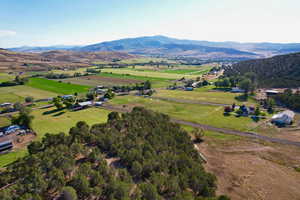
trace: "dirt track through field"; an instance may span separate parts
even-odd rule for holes
[[[197,123],[171,118],[171,121],[179,124],[191,126],[197,128],[202,128],[206,130],[214,131],[219,132],[225,134],[236,135],[240,136],[253,138],[255,139],[259,139],[265,141],[277,143],[282,144],[291,145],[295,146],[300,147],[300,142],[293,141],[284,139],[270,137],[262,135],[256,134],[257,133],[239,131],[230,129],[220,128],[204,124]],[[128,112],[131,110],[124,108],[118,107],[111,105],[106,104],[102,106],[104,107],[102,108],[118,112]]]

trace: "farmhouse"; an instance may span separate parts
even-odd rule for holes
[[[287,125],[291,124],[294,118],[295,114],[294,112],[289,110],[286,110],[284,111],[274,115],[272,118],[271,122],[279,125]]]
[[[7,141],[1,142],[0,145],[0,152],[1,152],[12,149],[13,148],[13,144],[11,140],[9,140]]]

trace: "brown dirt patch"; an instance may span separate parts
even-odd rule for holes
[[[300,200],[300,192],[299,188],[300,182],[300,173],[295,171],[292,167],[300,163],[299,148],[282,145],[265,145],[249,141],[245,141],[236,143],[230,142],[224,145],[220,145],[209,141],[199,145],[199,149],[205,156],[208,162],[205,166],[206,170],[210,171],[216,175],[218,179],[218,194],[225,194],[229,196],[234,200],[283,200],[287,199],[292,200]]]

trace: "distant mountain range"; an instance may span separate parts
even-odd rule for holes
[[[289,54],[276,56],[270,58],[250,60],[244,61],[237,63],[232,66],[227,66],[225,69],[224,76],[230,76],[243,75],[249,72],[255,73],[260,87],[277,87],[281,88],[292,87],[300,87],[300,53]]]
[[[249,43],[227,42],[217,42],[177,39],[159,35],[157,36],[153,36],[130,38],[105,42],[84,46],[63,46],[41,47],[28,47],[12,48],[8,50],[27,52],[40,52],[52,50],[66,50],[90,52],[101,51],[116,51],[139,55],[169,57],[192,57],[205,59],[236,58],[244,59],[261,58],[277,55],[296,52],[300,52],[300,43]]]

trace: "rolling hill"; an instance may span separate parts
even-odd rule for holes
[[[126,59],[135,58],[136,56],[123,52],[85,52],[65,51],[59,50],[40,53],[34,53],[16,52],[3,49],[0,49],[0,71],[19,70],[44,70],[50,67],[55,67],[59,68],[68,67],[85,67],[90,66],[90,64],[94,62],[105,61],[110,62],[116,59]]]
[[[292,87],[300,87],[300,53],[292,53],[294,54],[281,55],[265,59],[260,59],[244,61],[238,63],[231,66],[226,67],[224,75],[228,76],[237,75],[242,75],[248,72],[252,72],[256,74],[258,81],[260,87],[277,87],[281,88]]]

